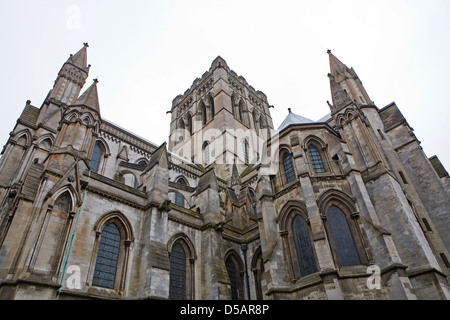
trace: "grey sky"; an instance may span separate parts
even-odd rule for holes
[[[208,70],[213,59],[219,55],[227,61],[229,67],[244,77],[255,89],[263,91],[275,108],[271,110],[275,128],[282,122],[291,107],[293,112],[316,121],[329,112],[326,101],[331,99],[327,74],[329,70],[327,48],[348,66],[354,68],[372,99],[380,109],[394,100],[419,138],[427,156],[437,155],[449,171],[450,155],[447,127],[450,119],[449,103],[450,93],[447,77],[450,72],[450,1],[440,0],[339,1],[335,0],[297,1],[234,0],[186,1],[114,1],[110,0],[72,1],[59,0],[9,1],[0,0],[0,30],[2,71],[0,75],[1,105],[0,145],[5,144],[27,100],[39,108],[53,84],[59,70],[70,54],[79,50],[84,42],[89,42],[88,61],[92,66],[86,88],[97,76],[101,111],[103,117],[159,145],[168,139],[170,115],[166,115],[174,98],[189,88],[194,80]]]

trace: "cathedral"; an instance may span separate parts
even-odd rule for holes
[[[267,97],[229,67],[222,57],[217,57],[206,72],[172,101],[170,131],[167,142],[157,145],[102,117],[96,79],[84,88],[90,70],[87,43],[63,64],[51,89],[39,108],[27,101],[1,153],[0,166],[0,300],[104,299],[131,300],[157,299],[179,300],[450,300],[450,182],[449,175],[437,156],[427,157],[407,120],[394,102],[380,108],[374,104],[354,69],[346,66],[329,50],[330,113],[315,122],[290,110],[280,126],[274,126]],[[167,110],[159,110],[161,118]]]

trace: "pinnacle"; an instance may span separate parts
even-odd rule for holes
[[[339,75],[343,75],[347,72],[349,71],[348,67],[339,60],[336,56],[331,53],[331,50],[327,50],[328,55],[329,53],[330,71],[331,75],[335,77],[338,82],[342,79],[340,79]]]
[[[71,104],[74,105],[84,105],[90,108],[99,113],[100,113],[97,85],[98,81],[97,79],[94,79],[92,84],[76,101]]]
[[[228,68],[228,66],[225,60],[219,55],[213,61],[211,65],[211,66],[210,70],[216,67],[221,68]]]
[[[75,55],[71,55],[68,60],[68,62],[70,62],[77,67],[85,71],[87,71],[90,67],[91,66],[87,64],[87,49],[89,46],[87,42],[83,44],[83,46]]]

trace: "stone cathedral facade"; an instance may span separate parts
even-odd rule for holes
[[[172,102],[170,132],[167,144],[156,145],[103,118],[98,97],[96,80],[82,91],[90,70],[86,44],[63,64],[54,84],[40,108],[27,102],[2,151],[0,162],[0,299],[184,299],[188,300],[271,299],[449,299],[450,251],[450,184],[448,174],[436,156],[429,158],[425,155],[412,129],[395,103],[379,108],[372,101],[353,68],[348,68],[329,51],[331,96],[330,113],[316,122],[290,111],[282,124],[274,128],[268,98],[227,66],[225,59],[217,57],[206,72]]]

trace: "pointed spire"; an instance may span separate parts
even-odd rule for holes
[[[338,83],[345,79],[349,76],[351,72],[350,69],[331,53],[331,50],[327,50],[328,56],[329,54],[330,72],[331,74],[335,79]]]
[[[74,55],[70,55],[68,62],[72,63],[75,66],[81,69],[86,72],[88,71],[90,67],[91,66],[87,64],[87,48],[89,47],[88,43],[84,43],[82,48]]]
[[[94,79],[92,84],[77,100],[72,103],[72,105],[84,105],[92,109],[100,114],[100,108],[99,103],[97,86],[98,80]]]
[[[71,55],[63,65],[59,72],[52,89],[47,97],[53,98],[62,102],[69,104],[77,98],[82,88],[85,84],[89,74],[90,65],[87,65],[87,49],[88,45],[86,42],[83,47],[75,55]]]
[[[365,105],[373,104],[359,78],[353,68],[349,68],[331,53],[331,50],[326,50],[329,56],[330,68],[330,86],[332,78],[334,82],[332,86],[332,90],[339,91],[344,90],[350,99],[354,101],[356,105],[367,104]],[[333,105],[337,108],[339,108],[337,104]],[[337,85],[341,88],[339,89],[335,86]],[[344,98],[343,94],[340,98]],[[349,91],[345,91],[346,88]]]
[[[351,98],[345,89],[342,88],[340,84],[336,82],[334,77],[333,75],[329,73],[328,76],[330,80],[330,84],[332,97],[333,106],[334,110],[332,108],[331,112],[333,113],[345,107],[353,102]]]
[[[220,56],[217,56],[213,61],[209,70],[211,72],[213,69],[218,68],[222,68],[229,69],[227,64],[225,60]]]

